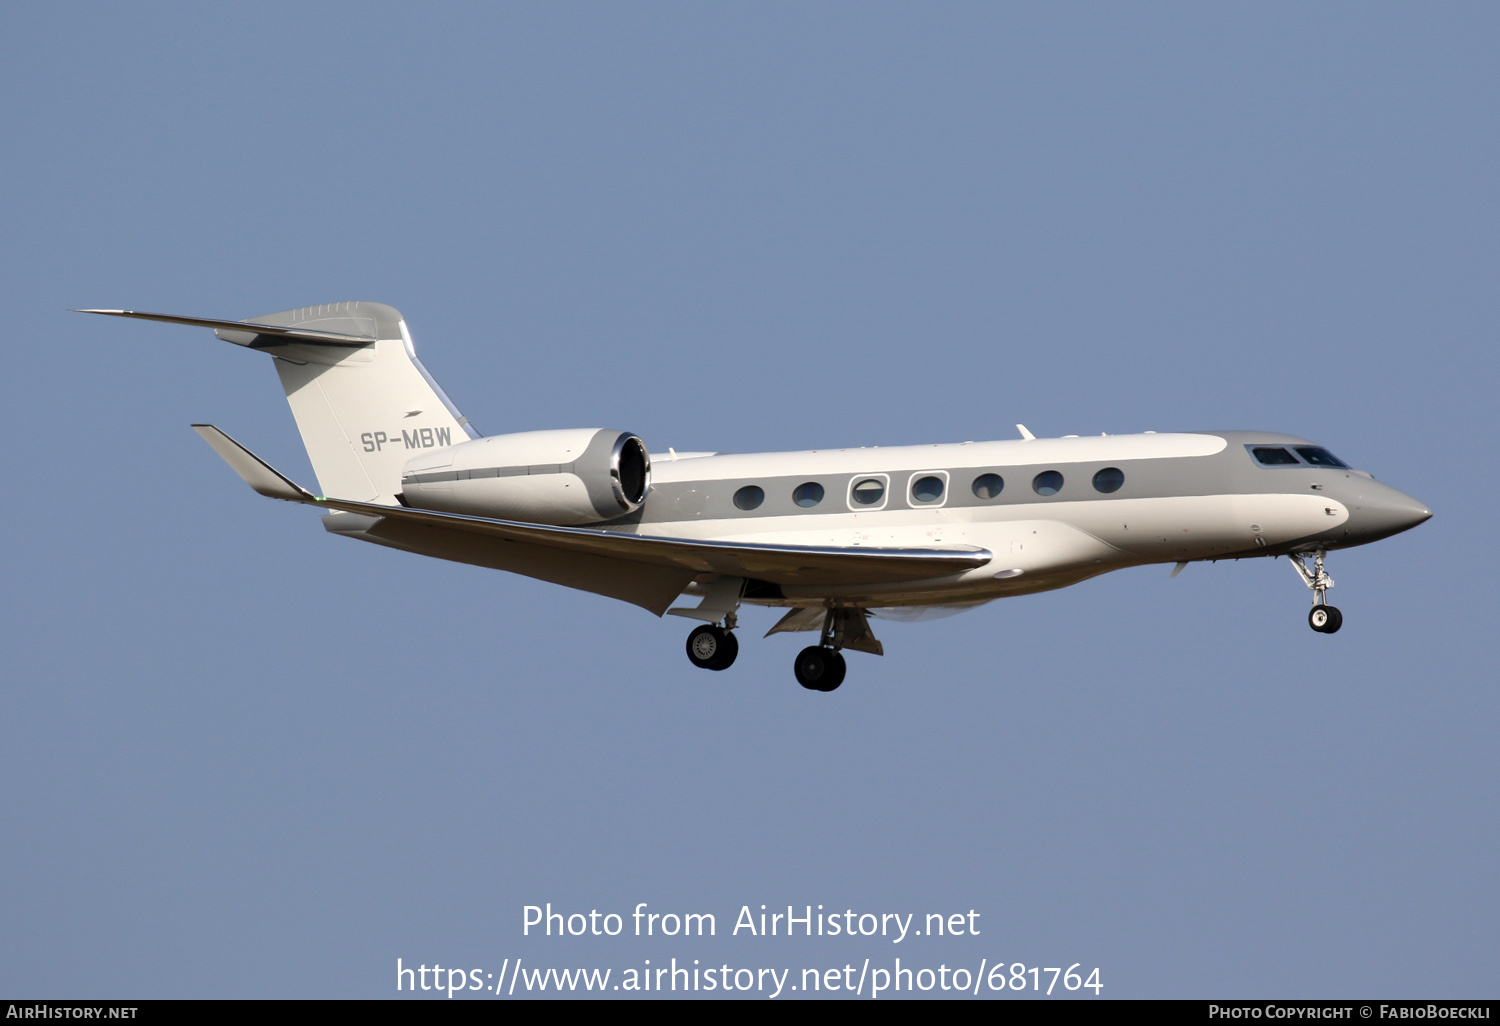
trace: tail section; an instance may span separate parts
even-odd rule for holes
[[[375,342],[357,349],[299,343],[259,346],[276,357],[276,367],[323,494],[394,505],[405,461],[424,450],[445,447],[477,436],[467,430],[467,423],[417,360],[404,320],[395,308],[374,302],[344,302],[298,309],[251,319],[255,323],[376,337]]]
[[[118,311],[86,311],[211,327],[221,339],[271,354],[323,495],[394,506],[404,464],[413,455],[478,437],[417,359],[404,320],[395,308],[375,302],[351,301],[294,309],[237,322]]]

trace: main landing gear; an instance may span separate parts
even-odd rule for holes
[[[846,662],[841,652],[834,648],[820,645],[806,647],[798,654],[794,666],[795,677],[804,688],[815,691],[830,692],[838,688],[843,681],[846,673]]]
[[[745,578],[721,575],[703,589],[704,597],[697,607],[673,607],[667,613],[705,621],[689,634],[686,644],[687,656],[696,667],[718,671],[726,669],[734,663],[738,653],[738,642],[732,631],[737,627],[737,610],[746,585]]]
[[[794,670],[797,681],[808,690],[830,692],[842,685],[846,673],[845,648],[883,656],[883,647],[871,630],[865,609],[857,607],[798,607],[790,610],[766,635],[789,631],[821,631],[820,643],[803,649],[795,659]],[[686,649],[689,660],[698,668],[719,671],[729,668],[735,661],[739,646],[733,631],[737,628],[737,612],[746,582],[742,577],[720,577],[703,589],[705,597],[697,607],[668,609],[669,613],[706,621],[693,629],[687,638]]]
[[[734,663],[738,653],[738,642],[731,630],[735,624],[730,623],[725,626],[705,624],[694,629],[687,638],[686,648],[689,659],[696,667],[717,671],[726,669]],[[732,614],[727,619],[734,619]]]
[[[823,616],[820,644],[802,649],[793,665],[796,678],[803,687],[813,691],[830,692],[839,687],[845,678],[846,662],[841,649],[848,648],[883,656],[883,647],[870,630],[866,612],[861,608],[830,607]],[[788,621],[800,615],[795,611],[787,616]]]
[[[1325,593],[1334,587],[1334,582],[1324,569],[1326,550],[1319,548],[1314,554],[1314,561],[1311,567],[1307,566],[1304,554],[1292,553],[1289,558],[1294,569],[1313,593],[1313,605],[1308,618],[1309,625],[1315,631],[1329,634],[1337,632],[1342,625],[1342,614],[1338,608],[1325,604]]]

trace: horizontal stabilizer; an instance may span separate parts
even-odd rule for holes
[[[356,348],[378,341],[374,336],[349,334],[253,322],[199,318],[121,310],[86,309],[74,311],[211,328],[217,330],[270,336],[287,341]]]
[[[316,497],[288,479],[218,428],[207,424],[191,425],[225,461],[257,492],[267,497],[297,502],[317,502]]]

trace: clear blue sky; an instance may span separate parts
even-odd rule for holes
[[[0,18],[7,423],[0,792],[0,993],[13,996],[390,996],[396,961],[497,970],[502,960],[624,968],[671,959],[776,967],[1001,962],[1100,966],[1107,996],[1494,996],[1498,993],[1495,403],[1500,269],[1500,12],[1491,4],[645,4],[11,4]],[[1139,569],[930,624],[883,625],[884,659],[851,653],[849,681],[833,696],[802,692],[790,675],[799,636],[759,639],[774,614],[749,611],[736,667],[708,675],[683,657],[684,621],[522,579],[328,537],[310,511],[253,496],[186,426],[212,420],[302,481],[312,477],[268,361],[194,329],[84,318],[69,307],[120,307],[235,318],[342,298],[386,301],[405,313],[425,363],[482,432],[603,425],[639,432],[651,447],[739,451],[1010,437],[1018,420],[1039,434],[1254,427],[1303,434],[1432,506],[1434,519],[1411,533],[1332,559],[1345,628],[1327,638],[1306,629],[1307,593],[1283,560]],[[981,936],[886,942],[724,937],[741,905],[909,913],[980,911]],[[716,913],[721,936],[706,941],[523,939],[522,905]]]

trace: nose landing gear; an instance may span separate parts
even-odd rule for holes
[[[1335,607],[1325,604],[1325,593],[1335,587],[1334,582],[1323,567],[1327,551],[1321,548],[1315,551],[1312,568],[1307,566],[1304,554],[1290,553],[1291,564],[1303,581],[1313,592],[1313,605],[1308,618],[1309,625],[1314,631],[1331,634],[1337,632],[1342,624],[1342,613]]]
[[[1323,633],[1335,633],[1342,624],[1342,614],[1338,608],[1320,604],[1314,606],[1309,614],[1309,624],[1313,630]]]

